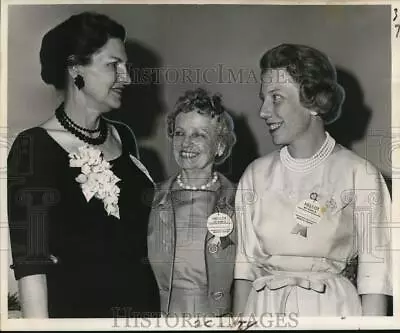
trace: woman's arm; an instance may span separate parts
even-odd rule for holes
[[[37,274],[23,277],[18,282],[19,294],[21,305],[22,310],[22,314],[24,318],[48,318],[47,291],[47,283],[45,274]]]
[[[31,129],[19,134],[15,140],[8,156],[7,163],[8,196],[7,196],[10,243],[12,251],[12,260],[15,277],[18,282],[19,296],[21,304],[23,317],[30,318],[48,318],[48,312],[47,283],[46,276],[48,265],[52,264],[47,252],[42,249],[49,249],[48,221],[41,217],[48,216],[45,211],[50,205],[48,198],[49,191],[58,191],[51,172],[55,162],[48,156],[49,148],[47,138],[41,130]],[[33,204],[43,210],[40,218],[31,217]],[[41,197],[42,201],[35,199]]]
[[[249,166],[244,173],[241,178],[238,185],[235,200],[235,205],[237,232],[237,239],[236,256],[234,272],[233,310],[234,314],[239,314],[244,312],[252,286],[252,283],[257,277],[254,270],[254,262],[257,256],[254,254],[254,250],[258,245],[258,241],[254,230],[253,219],[256,201],[256,191],[253,184],[253,167]]]
[[[234,280],[234,292],[233,307],[233,311],[235,315],[237,315],[241,313],[245,310],[245,308],[247,301],[252,285],[251,281],[239,279]]]
[[[363,294],[365,295],[361,295],[363,316],[386,316],[387,314],[387,296],[382,294]]]
[[[370,164],[357,170],[355,178],[355,208],[354,215],[357,231],[358,258],[357,281],[357,286],[358,292],[361,296],[361,302],[363,315],[367,316],[378,315],[387,315],[388,299],[387,295],[392,295],[392,262],[391,253],[392,253],[390,225],[391,217],[391,198],[382,176],[375,167]],[[367,220],[365,216],[369,216]]]

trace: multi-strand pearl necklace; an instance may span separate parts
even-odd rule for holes
[[[187,190],[194,190],[192,191],[201,190],[205,190],[209,188],[218,181],[218,175],[215,171],[213,174],[213,178],[207,183],[199,187],[191,185],[186,184],[182,181],[182,177],[180,173],[177,177],[177,182],[180,187]]]
[[[285,167],[295,172],[308,172],[315,168],[325,161],[329,156],[332,152],[334,148],[336,143],[334,139],[330,136],[328,132],[325,132],[326,138],[324,142],[320,148],[313,156],[309,158],[297,159],[292,157],[288,151],[287,145],[280,150],[280,158]]]

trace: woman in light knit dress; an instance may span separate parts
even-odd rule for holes
[[[325,129],[325,125],[333,122],[339,117],[344,95],[342,87],[337,83],[336,70],[326,55],[316,49],[301,45],[284,44],[267,51],[261,59],[262,81],[260,95],[262,102],[260,117],[264,119],[275,144],[283,146],[278,150],[258,159],[249,165],[239,181],[236,199],[236,208],[238,224],[238,245],[235,272],[235,311],[259,315],[263,313],[296,313],[301,316],[338,316],[385,315],[387,310],[387,295],[392,295],[390,247],[390,234],[387,224],[390,220],[390,196],[382,176],[373,165],[337,143]],[[342,274],[348,264],[358,256],[357,288]]]

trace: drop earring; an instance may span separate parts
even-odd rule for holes
[[[220,145],[219,145],[217,149],[216,157],[217,156],[219,157],[223,155],[223,150]]]
[[[310,111],[310,113],[312,116],[316,116],[319,114],[315,111]]]
[[[82,76],[78,74],[75,78],[74,81],[74,83],[79,90],[81,90],[84,86],[85,85],[84,80]]]

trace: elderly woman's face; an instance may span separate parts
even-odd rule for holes
[[[260,113],[260,117],[264,119],[268,127],[274,143],[278,145],[290,144],[301,137],[308,129],[311,121],[310,111],[300,104],[299,89],[298,84],[294,82],[292,78],[285,69],[270,69],[263,74],[260,95],[262,102]]]
[[[101,111],[109,111],[110,109],[119,108],[121,104],[121,96],[123,88],[131,82],[126,66],[127,58],[123,42],[117,38],[110,38],[104,46],[92,55],[92,61],[89,65],[82,66],[84,80],[85,84],[82,90],[85,94],[88,106]]]
[[[174,156],[178,164],[182,169],[201,170],[207,170],[211,172],[212,166],[214,162],[217,151],[218,144],[217,129],[217,122],[215,118],[214,119],[206,115],[202,115],[195,111],[178,114],[175,120],[175,130],[173,136],[173,150]]]

